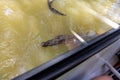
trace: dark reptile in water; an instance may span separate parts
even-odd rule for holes
[[[78,46],[80,45],[79,39],[78,41],[74,36],[66,35],[60,35],[56,37],[51,39],[52,40],[45,41],[47,42],[42,42],[41,45],[43,47],[54,46],[60,44],[64,44],[68,49],[69,50],[73,49]]]
[[[47,41],[41,43],[42,48],[43,47],[54,46],[60,44],[64,44],[68,47],[77,46],[81,44],[81,43],[75,36],[71,35],[59,35]],[[97,37],[97,34],[93,32],[88,32],[90,33],[82,34],[78,34],[83,36],[80,36],[86,40],[89,40],[94,38]]]
[[[60,44],[64,44],[66,40],[72,39],[73,37],[69,35],[60,35],[52,39],[45,42],[42,42],[41,45],[43,47],[52,46]]]

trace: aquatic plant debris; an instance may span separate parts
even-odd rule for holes
[[[48,0],[48,6],[50,10],[51,11],[56,14],[63,16],[67,16],[64,14],[52,7],[52,3],[56,0]]]

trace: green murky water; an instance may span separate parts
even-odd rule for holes
[[[56,0],[53,5],[53,7],[66,14],[68,16],[63,16],[57,15],[51,12],[48,7],[47,2],[47,0],[0,0],[0,80],[8,80],[33,68],[59,55],[68,50],[66,46],[64,45],[58,45],[51,47],[44,48],[40,46],[41,42],[48,40],[58,35],[63,34],[71,34],[70,29],[70,27],[82,35],[82,34],[86,34],[92,32],[97,33],[95,34],[99,35],[105,32],[110,29],[111,29],[111,27],[107,25],[94,16],[94,15],[90,14],[85,6],[86,6],[109,18],[118,23],[120,22],[120,1],[118,0],[66,0]]]

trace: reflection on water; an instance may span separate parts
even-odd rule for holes
[[[57,56],[66,51],[67,51],[67,47],[63,44],[45,48],[40,46],[41,42],[46,41],[57,36],[62,34],[63,35],[67,34],[71,35],[70,29],[68,28],[72,27],[71,28],[82,36],[86,38],[94,34],[99,35],[105,32],[111,28],[94,16],[88,13],[86,8],[83,7],[83,5],[89,6],[92,9],[108,17],[114,21],[118,23],[120,22],[120,8],[119,10],[120,5],[120,1],[118,0],[93,0],[95,1],[89,0],[56,0],[53,5],[54,7],[60,11],[65,13],[68,16],[60,16],[55,14],[50,11],[47,4],[47,0],[0,0],[0,79],[3,80],[7,80],[12,78],[33,68]]]

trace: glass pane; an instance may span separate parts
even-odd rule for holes
[[[95,38],[113,28],[113,25],[111,25],[106,21],[112,21],[116,23],[120,23],[120,1],[118,0],[65,0],[54,0],[54,2],[48,4],[48,1],[53,1],[51,0],[0,0],[0,78],[1,80],[6,79],[11,79],[31,69],[48,61],[69,50],[71,50],[80,45],[86,43],[90,40]],[[79,37],[75,36],[76,34],[80,36]],[[80,40],[77,39],[79,38]]]

